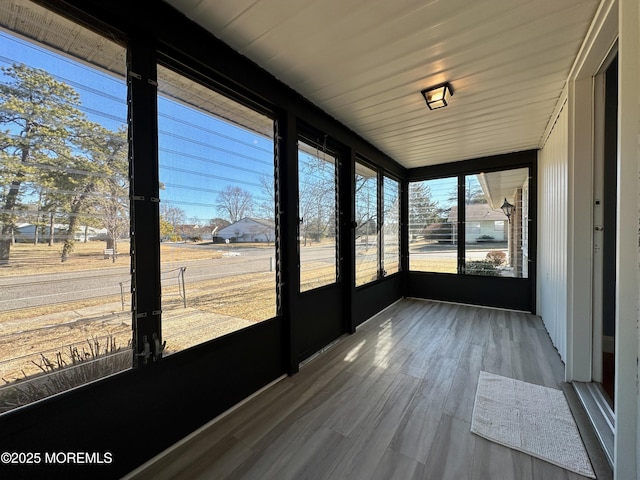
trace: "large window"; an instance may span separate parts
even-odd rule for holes
[[[458,234],[457,213],[458,177],[443,178],[409,183],[409,266],[411,270],[419,271],[445,273],[457,273],[457,254]]]
[[[382,270],[384,275],[389,275],[400,271],[400,191],[398,181],[385,176],[383,178],[383,215],[381,233],[381,237],[383,253],[382,259],[383,261]]]
[[[276,315],[274,153],[272,120],[167,68],[158,66],[158,123],[159,127],[161,268],[163,319],[163,336],[168,354],[271,318]]]
[[[360,161],[355,162],[355,197],[354,201],[355,221],[355,287],[361,286],[393,273],[397,273],[400,269],[400,197],[399,182],[366,165]]]
[[[409,188],[410,269],[416,271],[524,278],[528,277],[529,171],[528,167],[487,172],[483,172],[440,179],[412,182]],[[458,237],[458,232],[464,232],[463,236]]]
[[[337,207],[337,158],[327,151],[326,145],[314,145],[309,141],[299,140],[298,147],[299,202],[298,206],[299,226],[300,292],[336,283],[339,273],[338,267]]]
[[[359,162],[355,163],[355,219],[356,225],[355,236],[356,246],[355,251],[356,255],[355,268],[355,285],[359,286],[370,282],[378,278],[378,259],[379,255],[378,226],[378,197],[377,172]]]
[[[0,392],[0,413],[132,366],[131,332],[128,156],[125,48],[33,4],[17,0],[0,4],[5,31],[0,32],[0,151],[0,338],[0,377],[4,380]],[[47,21],[31,22],[33,16]]]

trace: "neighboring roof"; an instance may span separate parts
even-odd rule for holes
[[[254,218],[246,217],[246,220],[249,220],[260,224],[266,227],[271,228],[275,228],[275,223],[273,220],[263,219],[258,219]]]
[[[217,231],[216,235],[219,235],[225,233],[225,231],[233,231],[240,226],[245,227],[249,224],[256,224],[263,228],[271,230],[275,229],[275,222],[273,221],[262,219],[257,219],[246,217],[222,228]]]
[[[501,210],[492,210],[486,202],[481,204],[470,204],[465,206],[465,214],[466,221],[503,221],[507,218]],[[458,206],[452,206],[447,220],[450,222],[456,222],[458,218]]]

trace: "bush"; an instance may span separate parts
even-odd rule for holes
[[[506,262],[506,253],[502,251],[496,250],[487,253],[486,258],[489,261],[493,263],[496,267],[501,265]]]
[[[466,262],[465,273],[471,275],[495,276],[499,276],[500,272],[497,270],[496,265],[492,262],[488,260],[472,260]]]
[[[69,346],[69,353],[57,352],[54,361],[41,353],[39,362],[32,361],[43,373],[9,382],[5,380],[6,385],[0,388],[0,413],[16,408],[104,377],[131,368],[132,364],[132,351],[131,342],[125,347],[117,347],[115,338],[108,336],[105,345],[101,345],[100,340],[96,338],[87,341],[87,347]]]
[[[426,240],[435,240],[439,243],[448,243],[452,241],[453,237],[453,227],[451,223],[433,223],[426,226],[423,230],[423,235]]]

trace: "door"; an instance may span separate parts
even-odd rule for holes
[[[597,135],[595,172],[594,239],[594,282],[593,377],[593,381],[601,385],[605,400],[613,411],[614,399],[616,331],[615,327],[616,269],[616,251],[617,209],[616,205],[617,191],[617,106],[618,99],[617,84],[617,76],[618,63],[616,54],[602,73],[596,79],[596,92],[600,92],[596,102],[596,121]]]
[[[339,197],[339,186],[340,171],[338,154],[327,146],[326,139],[322,142],[315,142],[305,137],[298,140],[298,241],[299,289],[295,319],[298,345],[299,361],[304,360],[341,335],[346,331],[343,310],[342,266]]]

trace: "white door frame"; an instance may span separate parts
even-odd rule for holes
[[[568,86],[569,157],[568,162],[567,263],[568,294],[567,303],[567,341],[566,380],[588,382],[593,378],[592,363],[593,353],[593,307],[592,303],[594,256],[593,230],[594,178],[595,159],[594,155],[595,125],[594,78],[600,70],[618,36],[617,0],[604,0],[598,11],[569,76]]]
[[[569,125],[569,167],[567,275],[568,281],[566,381],[589,381],[593,378],[592,363],[593,350],[592,346],[593,318],[592,304],[593,232],[594,118],[594,96],[593,77],[599,70],[617,37],[619,57],[618,110],[618,155],[617,234],[616,281],[618,290],[616,294],[615,410],[617,419],[614,446],[614,479],[638,478],[640,458],[640,434],[638,427],[640,400],[637,386],[639,373],[638,360],[640,345],[638,326],[640,298],[638,232],[640,185],[640,153],[638,145],[640,133],[640,7],[638,0],[603,0],[569,77],[568,83]]]

